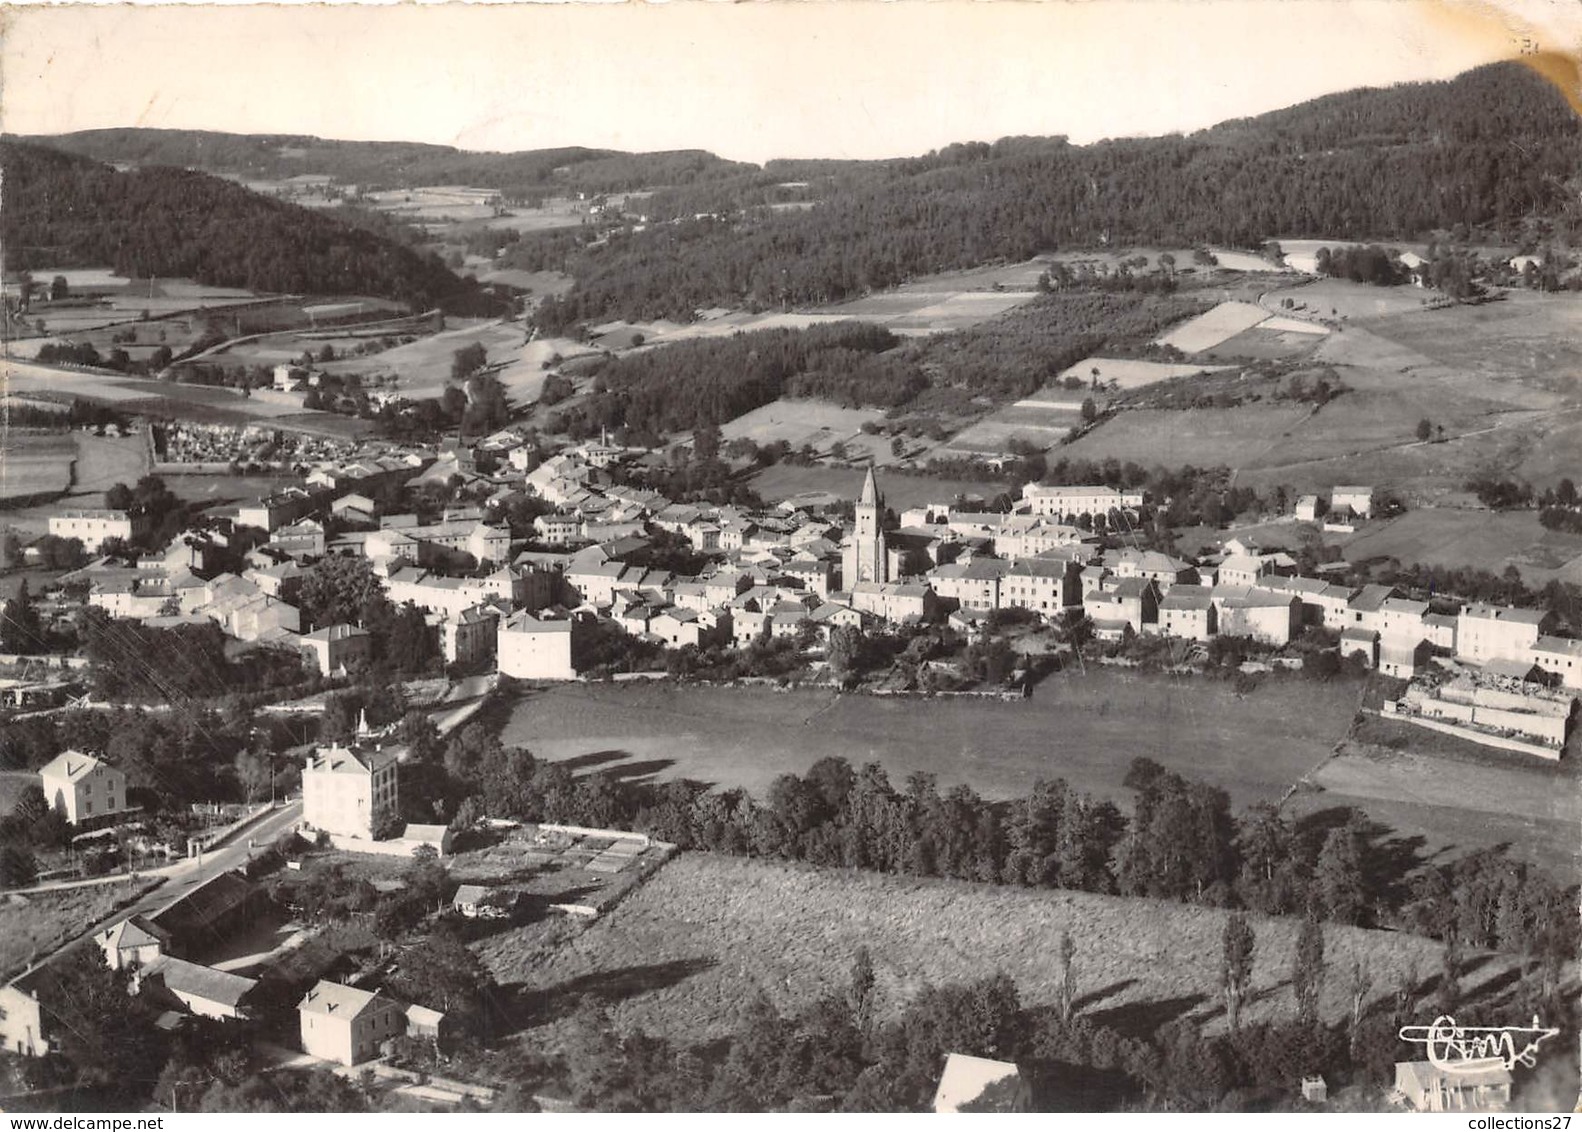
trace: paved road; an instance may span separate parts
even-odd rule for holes
[[[135,914],[149,914],[187,894],[195,887],[220,873],[244,865],[251,855],[264,849],[301,818],[302,805],[300,801],[292,801],[232,836],[231,842],[205,853],[200,860],[187,860],[139,875],[158,875],[166,878],[164,883],[151,890],[132,904],[97,922],[85,926],[82,932],[68,940],[42,961],[50,962],[81,940],[108,925]]]

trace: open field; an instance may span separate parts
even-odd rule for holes
[[[864,423],[883,419],[883,412],[875,409],[849,409],[816,400],[794,400],[781,398],[738,417],[722,426],[720,431],[724,440],[749,439],[762,446],[784,440],[795,450],[809,444],[823,452],[836,442],[853,443],[868,439],[860,430]],[[889,457],[888,442],[881,446],[884,457]]]
[[[1285,443],[1310,412],[1303,406],[1269,406],[1254,404],[1225,409],[1133,410],[1123,411],[1060,451],[1072,458],[1133,460],[1148,466],[1153,464],[1210,466],[1222,464],[1234,467],[1251,463]]]
[[[751,486],[768,502],[776,502],[806,495],[828,495],[840,499],[856,500],[864,480],[861,468],[846,468],[776,464],[752,477]],[[885,475],[882,488],[887,504],[897,510],[937,502],[949,502],[956,494],[975,495],[987,500],[1011,488],[1007,485],[993,481],[956,480],[891,472]]]
[[[0,448],[0,498],[21,498],[65,492],[71,484],[72,467],[76,457],[76,447],[72,436],[57,433],[25,434],[19,431],[7,433]]]
[[[1382,287],[1325,277],[1266,292],[1260,303],[1270,311],[1282,311],[1285,298],[1293,301],[1292,313],[1302,317],[1329,318],[1345,320],[1362,319],[1420,312],[1426,302],[1440,297],[1438,293],[1410,286]]]
[[[1224,270],[1247,272],[1281,272],[1287,270],[1268,259],[1247,251],[1241,251],[1211,246],[1209,250],[1218,261],[1218,266]],[[1184,262],[1190,262],[1190,255],[1177,258]]]
[[[1328,536],[1329,541],[1337,541],[1349,562],[1392,557],[1404,562],[1453,567],[1475,566],[1497,573],[1514,564],[1529,585],[1542,585],[1553,579],[1582,584],[1582,536],[1544,529],[1537,521],[1536,512],[1494,512],[1448,508],[1427,508],[1409,511],[1383,524],[1371,524],[1352,536]]]
[[[393,376],[405,396],[414,399],[439,397],[449,383],[453,356],[458,350],[475,343],[483,345],[492,363],[514,362],[524,344],[525,334],[521,326],[494,320],[466,319],[448,319],[446,330],[368,357],[340,359],[321,365],[323,371],[339,374],[352,372]]]
[[[1204,313],[1176,326],[1158,340],[1163,345],[1172,346],[1188,354],[1193,354],[1210,348],[1248,329],[1269,317],[1269,311],[1250,303],[1232,301],[1221,303]]]
[[[1063,930],[1076,941],[1077,1006],[1092,1020],[1141,1037],[1184,1015],[1215,1029],[1226,1025],[1219,987],[1224,911],[1067,891],[1002,888],[943,880],[922,880],[691,853],[678,857],[610,914],[548,954],[529,957],[510,935],[497,936],[478,949],[499,981],[531,989],[549,1026],[532,1030],[526,1040],[553,1045],[571,992],[589,993],[609,1005],[616,1025],[695,1043],[731,1030],[746,1002],[761,991],[784,1013],[845,990],[857,948],[866,946],[874,958],[879,1016],[893,1016],[927,984],[972,980],[1003,971],[1016,983],[1024,1006],[1052,1005],[1057,999],[1058,967],[1051,959]],[[1326,960],[1337,973],[1365,954],[1376,978],[1374,996],[1390,997],[1414,965],[1421,978],[1440,967],[1441,946],[1425,938],[1326,925]],[[1257,939],[1246,1019],[1290,1018],[1295,1008],[1289,979],[1299,920],[1250,917]],[[1464,988],[1472,995],[1515,965],[1505,956],[1474,963]],[[1343,979],[1326,980],[1319,1009],[1325,1019],[1339,1019],[1349,1008]]]
[[[1281,360],[1298,357],[1314,349],[1326,331],[1322,328],[1312,328],[1310,324],[1301,324],[1300,329],[1291,326],[1296,320],[1274,317],[1199,352],[1205,359],[1225,359]]]
[[[500,283],[530,292],[535,296],[557,296],[569,291],[573,283],[572,277],[558,272],[548,271],[533,272],[517,269],[485,267],[474,273],[479,282],[487,284]]]
[[[1175,378],[1220,370],[1228,367],[1186,363],[1165,363],[1134,359],[1095,357],[1086,358],[1062,371],[1057,376],[1060,381],[1074,377],[1086,383],[1095,378],[1103,385],[1115,381],[1123,392]],[[1085,395],[1084,390],[1074,390],[1071,394],[1079,398]]]
[[[1576,833],[1582,822],[1582,795],[1573,769],[1491,750],[1482,762],[1411,750],[1394,750],[1348,741],[1343,753],[1326,763],[1309,781],[1321,788],[1321,793],[1297,792],[1287,805],[1287,812],[1296,815],[1343,805],[1357,805],[1404,837],[1423,837],[1426,851],[1450,856],[1474,846],[1505,843],[1513,855],[1565,877],[1582,865],[1582,844]],[[1410,741],[1432,742],[1440,738],[1399,724]]]
[[[37,269],[32,274],[36,280],[46,283],[58,275],[65,276],[72,298],[94,296],[95,305],[82,307],[38,305],[26,316],[30,325],[42,321],[48,334],[71,334],[115,323],[131,322],[141,317],[144,312],[156,316],[200,308],[222,308],[256,301],[260,296],[244,289],[213,287],[184,279],[129,279],[113,275],[108,269]]]
[[[1011,441],[1017,440],[1047,449],[1063,440],[1072,428],[1081,425],[1081,401],[1088,395],[1083,391],[1068,392],[1052,387],[1031,398],[1018,401],[972,424],[952,438],[940,453],[944,455],[1003,455],[1009,453]]]
[[[1442,365],[1470,371],[1495,382],[1528,381],[1540,387],[1576,394],[1582,381],[1582,296],[1566,293],[1552,295],[1514,290],[1503,301],[1474,306],[1453,306],[1367,322],[1367,328]]]
[[[74,936],[154,885],[154,881],[144,879],[139,881],[123,881],[13,898],[0,897],[0,972],[8,974],[24,967],[33,956],[46,954],[68,937]],[[10,904],[11,899],[26,901],[21,904]]]
[[[914,770],[937,774],[942,788],[966,782],[988,798],[1024,795],[1038,778],[1064,777],[1079,789],[1123,803],[1131,798],[1121,782],[1133,757],[1141,756],[1225,787],[1238,805],[1279,798],[1290,784],[1323,759],[1346,731],[1356,704],[1356,685],[1277,681],[1239,699],[1230,684],[1190,678],[1142,677],[1096,669],[1086,675],[1072,671],[1049,678],[1025,701],[932,700],[660,685],[570,685],[522,694],[501,739],[584,769],[604,768],[629,777],[691,778],[762,793],[781,772],[804,772],[822,756],[843,756],[855,764],[877,759],[898,786]]]

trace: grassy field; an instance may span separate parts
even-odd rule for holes
[[[1367,328],[1442,365],[1473,372],[1493,382],[1528,381],[1542,387],[1575,394],[1582,379],[1582,297],[1569,293],[1551,295],[1515,290],[1504,301],[1477,306],[1455,306],[1367,322]]]
[[[1294,359],[1313,350],[1323,336],[1305,327],[1298,329],[1292,324],[1295,320],[1271,318],[1199,352],[1199,356],[1208,359],[1238,359],[1275,360]]]
[[[1573,768],[1471,745],[1455,749],[1440,736],[1394,721],[1370,720],[1369,733],[1389,731],[1417,747],[1434,747],[1433,753],[1420,749],[1395,750],[1356,740],[1347,743],[1342,753],[1322,766],[1310,779],[1320,792],[1298,791],[1287,805],[1288,814],[1299,815],[1342,805],[1357,805],[1405,838],[1421,837],[1426,853],[1450,856],[1481,845],[1508,844],[1512,855],[1565,877],[1582,865],[1582,846],[1576,834],[1582,819],[1582,797]]]
[[[721,427],[721,435],[725,440],[750,439],[762,446],[784,440],[797,450],[807,443],[823,450],[836,441],[848,441],[859,435],[862,424],[883,418],[880,410],[849,409],[816,400],[791,400],[782,398],[737,417]]]
[[[1373,318],[1420,311],[1425,301],[1437,297],[1437,292],[1427,292],[1414,287],[1378,287],[1334,278],[1319,278],[1306,283],[1269,292],[1263,304],[1270,309],[1282,309],[1284,299],[1291,299],[1295,313],[1324,318],[1355,319]]]
[[[1106,670],[1051,676],[1025,701],[925,700],[659,685],[570,685],[524,694],[515,706],[501,741],[528,747],[541,757],[571,761],[580,769],[606,768],[628,777],[692,778],[762,793],[781,772],[803,772],[822,756],[844,756],[855,764],[879,760],[897,786],[914,770],[938,775],[942,788],[962,782],[995,799],[1025,794],[1038,778],[1064,777],[1078,789],[1126,803],[1131,795],[1121,784],[1130,761],[1139,755],[1226,788],[1238,806],[1279,798],[1290,784],[1325,758],[1346,730],[1356,704],[1356,685],[1274,681],[1239,699],[1228,684],[1192,679],[1135,676]]]
[[[753,476],[751,487],[770,503],[808,494],[828,494],[838,498],[855,500],[860,492],[864,474],[860,469],[776,464]],[[988,500],[1006,490],[1020,491],[1005,484],[988,480],[956,480],[891,473],[884,474],[880,485],[888,506],[898,510],[938,502],[949,502],[956,494],[975,495]]]
[[[575,993],[589,993],[609,1004],[617,1025],[695,1042],[729,1031],[749,997],[761,991],[784,1012],[844,989],[856,949],[867,945],[874,959],[881,1015],[892,1015],[929,982],[964,981],[1003,971],[1017,983],[1024,1005],[1048,1005],[1056,1000],[1058,973],[1051,956],[1063,929],[1076,941],[1075,969],[1079,1008],[1095,1021],[1142,1036],[1175,1017],[1194,1017],[1213,1029],[1225,1026],[1219,986],[1223,911],[1065,891],[1037,891],[829,870],[692,853],[675,859],[608,916],[547,954],[508,934],[495,937],[478,949],[502,985],[525,985],[543,1023],[526,1040],[554,1045],[555,1026]],[[1421,979],[1438,970],[1440,947],[1426,938],[1327,926],[1325,956],[1332,972],[1319,1002],[1323,1017],[1338,1018],[1348,1009],[1342,977],[1354,957],[1365,954],[1376,977],[1375,996],[1390,996],[1414,966]],[[1253,917],[1256,944],[1247,1019],[1288,1018],[1295,1009],[1289,978],[1299,920]],[[1466,982],[1470,993],[1510,968],[1513,961],[1501,956],[1476,965]]]
[[[1106,459],[1133,460],[1148,466],[1156,464],[1210,466],[1222,464],[1234,467],[1255,463],[1267,454],[1279,450],[1308,415],[1306,407],[1253,404],[1226,409],[1153,410],[1131,410],[1119,413],[1059,452],[1074,459]]]
[[[1547,530],[1538,523],[1535,511],[1498,513],[1444,508],[1414,509],[1386,523],[1368,526],[1354,536],[1345,536],[1341,544],[1345,557],[1352,562],[1391,556],[1401,561],[1454,567],[1477,566],[1500,574],[1509,565],[1518,566],[1528,584],[1541,585],[1554,578],[1582,584],[1582,536]]]
[[[145,879],[136,882],[116,881],[104,884],[12,898],[0,897],[0,973],[8,974],[22,968],[36,955],[46,954],[66,938],[75,935],[152,887],[155,882]]]
[[[25,434],[18,432],[6,434],[0,452],[0,498],[18,499],[55,493],[63,493],[70,487],[76,447],[70,434]]]
[[[448,319],[446,330],[368,357],[341,359],[320,366],[325,372],[391,375],[396,378],[402,394],[413,399],[433,398],[442,394],[449,381],[453,356],[458,350],[475,343],[483,345],[491,363],[514,362],[524,345],[526,331],[520,326],[493,320],[469,319]]]
[[[1000,455],[1009,452],[1011,440],[1015,439],[1047,449],[1061,442],[1073,427],[1081,425],[1081,406],[1084,393],[1050,389],[1033,398],[1018,401],[967,427],[953,437],[939,452],[943,456]]]

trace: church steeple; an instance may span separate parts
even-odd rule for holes
[[[872,464],[869,464],[859,499],[854,507],[854,527],[843,553],[843,584],[848,588],[858,582],[887,582],[889,578],[888,550],[882,524],[884,505]]]
[[[867,505],[882,509],[883,501],[877,486],[873,464],[870,461],[859,501],[863,505]]]

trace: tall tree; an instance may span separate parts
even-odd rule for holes
[[[19,584],[17,591],[5,604],[0,613],[0,652],[30,654],[44,651],[45,642],[41,628],[41,622],[30,595],[25,577]]]
[[[1074,962],[1076,948],[1069,931],[1063,928],[1058,938],[1056,956],[1059,971],[1058,1006],[1062,1021],[1070,1022],[1075,1012],[1076,984]]]
[[[1250,987],[1255,946],[1255,934],[1244,913],[1237,911],[1229,914],[1226,920],[1223,938],[1221,980],[1230,1028],[1234,1031],[1239,1030],[1242,1007]]]
[[[1292,983],[1297,1005],[1298,1018],[1305,1023],[1314,1023],[1318,1018],[1318,1005],[1325,973],[1325,947],[1323,927],[1315,909],[1310,909],[1304,919],[1299,933],[1293,958]]]
[[[1315,897],[1320,901],[1328,917],[1344,924],[1358,924],[1365,908],[1366,896],[1358,835],[1350,823],[1330,831],[1326,837],[1316,862],[1313,879]]]

